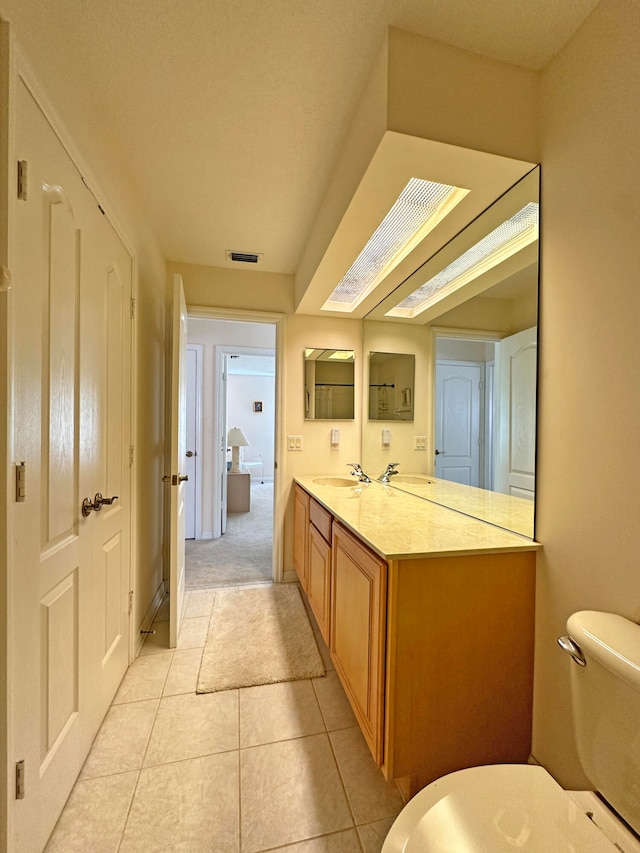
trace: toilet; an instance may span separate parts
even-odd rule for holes
[[[397,817],[384,842],[382,853],[493,853],[523,851],[530,853],[640,853],[640,810],[640,626],[614,614],[592,611],[574,613],[567,622],[568,636],[559,638],[558,643],[573,659],[571,681],[573,719],[580,761],[595,791],[564,791],[547,771],[536,765],[491,765],[458,770],[435,781],[416,794]]]

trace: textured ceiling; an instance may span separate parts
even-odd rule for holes
[[[0,0],[0,14],[10,23],[31,64],[82,149],[83,144],[123,177],[135,194],[166,259],[225,267],[225,249],[264,253],[263,270],[294,273],[358,98],[389,24],[471,51],[531,69],[541,69],[568,40],[599,0],[291,0],[17,0]]]

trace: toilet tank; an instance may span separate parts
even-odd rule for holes
[[[640,626],[618,615],[594,611],[582,611],[572,615],[567,622],[568,633],[584,655],[585,666],[571,665],[572,702],[577,744],[582,766],[593,786],[636,832],[640,832]]]

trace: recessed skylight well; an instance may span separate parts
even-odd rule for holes
[[[345,275],[323,306],[323,310],[352,312],[366,297],[425,237],[467,194],[468,190],[415,178],[411,179]]]
[[[441,299],[480,276],[538,239],[538,203],[532,202],[525,206],[512,217],[504,222],[446,267],[422,285],[387,312],[385,316],[413,318]]]

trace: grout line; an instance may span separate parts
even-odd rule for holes
[[[137,777],[134,785],[129,803],[116,848],[116,853],[120,850],[124,837],[125,832],[131,812],[132,806],[136,795],[141,774],[141,769],[137,771]]]

